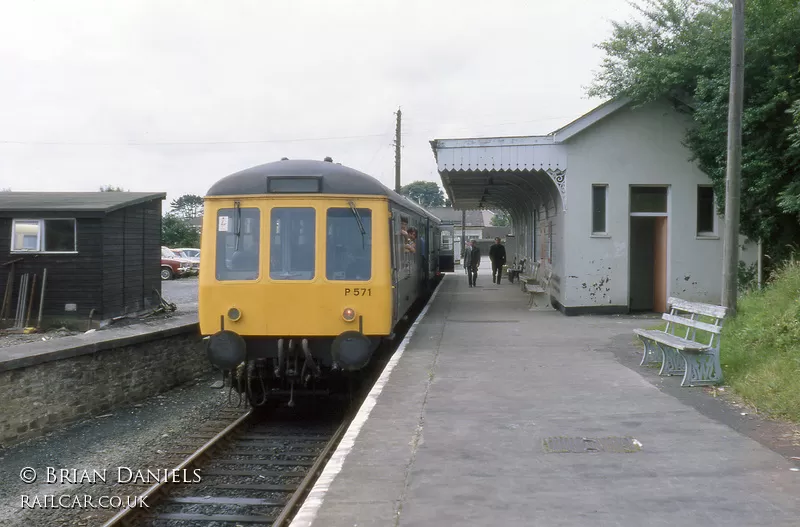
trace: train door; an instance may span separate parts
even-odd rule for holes
[[[420,228],[413,216],[400,209],[395,209],[398,223],[393,234],[394,245],[396,245],[398,274],[397,283],[398,309],[398,316],[402,318],[418,295],[417,291],[418,271],[418,253],[412,252],[408,246],[410,241],[408,231],[409,227]]]
[[[399,266],[400,258],[397,251],[396,234],[399,230],[399,222],[396,213],[390,207],[389,222],[389,236],[391,260],[392,305],[392,313],[393,328],[400,316],[399,309]]]
[[[428,217],[423,220],[423,229],[422,229],[424,236],[419,244],[418,250],[422,256],[421,261],[422,277],[425,291],[429,288],[430,280],[430,270],[428,249],[430,239],[430,221]]]

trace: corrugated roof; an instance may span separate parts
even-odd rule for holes
[[[130,192],[0,192],[0,211],[58,212],[78,211],[87,212],[102,212],[106,213],[129,206],[157,199],[166,199],[166,193]]]

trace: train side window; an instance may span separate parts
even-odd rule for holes
[[[327,209],[326,244],[326,276],[328,280],[366,281],[371,279],[372,220],[371,209],[357,208],[358,218],[352,209],[348,208],[331,208]]]
[[[272,208],[271,216],[270,249],[270,278],[274,280],[312,280],[315,276],[316,228],[315,220],[316,214],[315,208],[288,207]]]
[[[239,208],[237,214],[237,209],[231,208],[219,209],[217,216],[216,251],[216,277],[218,281],[237,280],[256,280],[259,276],[260,236],[260,212],[258,208]]]

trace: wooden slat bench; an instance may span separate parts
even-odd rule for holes
[[[520,290],[524,292],[526,291],[525,284],[532,280],[537,281],[540,265],[540,261],[535,261],[531,263],[531,267],[527,273],[522,273],[518,275],[520,286]]]
[[[528,305],[529,308],[533,306],[539,307],[536,301],[536,297],[544,294],[547,301],[546,306],[549,306],[549,286],[552,274],[552,269],[546,269],[537,262],[537,275],[533,282],[525,281],[523,283],[524,291],[530,295]]]
[[[641,339],[644,345],[643,355],[640,365],[644,365],[658,362],[658,351],[660,351],[662,365],[658,375],[672,375],[683,374],[681,386],[691,386],[715,384],[722,381],[723,376],[720,363],[719,350],[721,327],[728,308],[721,306],[687,301],[670,296],[668,303],[671,308],[669,313],[664,313],[662,317],[667,323],[665,331],[655,330],[635,329],[634,333]],[[696,336],[697,329],[711,333],[707,343],[699,342]],[[675,325],[686,327],[685,335],[681,337],[675,334]],[[700,316],[713,317],[713,323],[699,321]]]

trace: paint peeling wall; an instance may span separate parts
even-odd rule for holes
[[[563,304],[568,307],[587,306],[627,306],[629,301],[629,185],[670,184],[669,196],[667,294],[692,300],[717,303],[721,301],[721,273],[724,226],[722,218],[717,219],[717,237],[699,239],[696,234],[697,185],[710,183],[708,177],[689,161],[691,152],[681,144],[690,122],[688,116],[678,113],[667,102],[658,102],[636,109],[624,108],[569,140],[567,179],[566,250],[568,255],[566,271],[562,283]],[[592,184],[607,184],[607,237],[592,236]],[[739,257],[747,263],[756,261],[755,244],[748,244]]]

